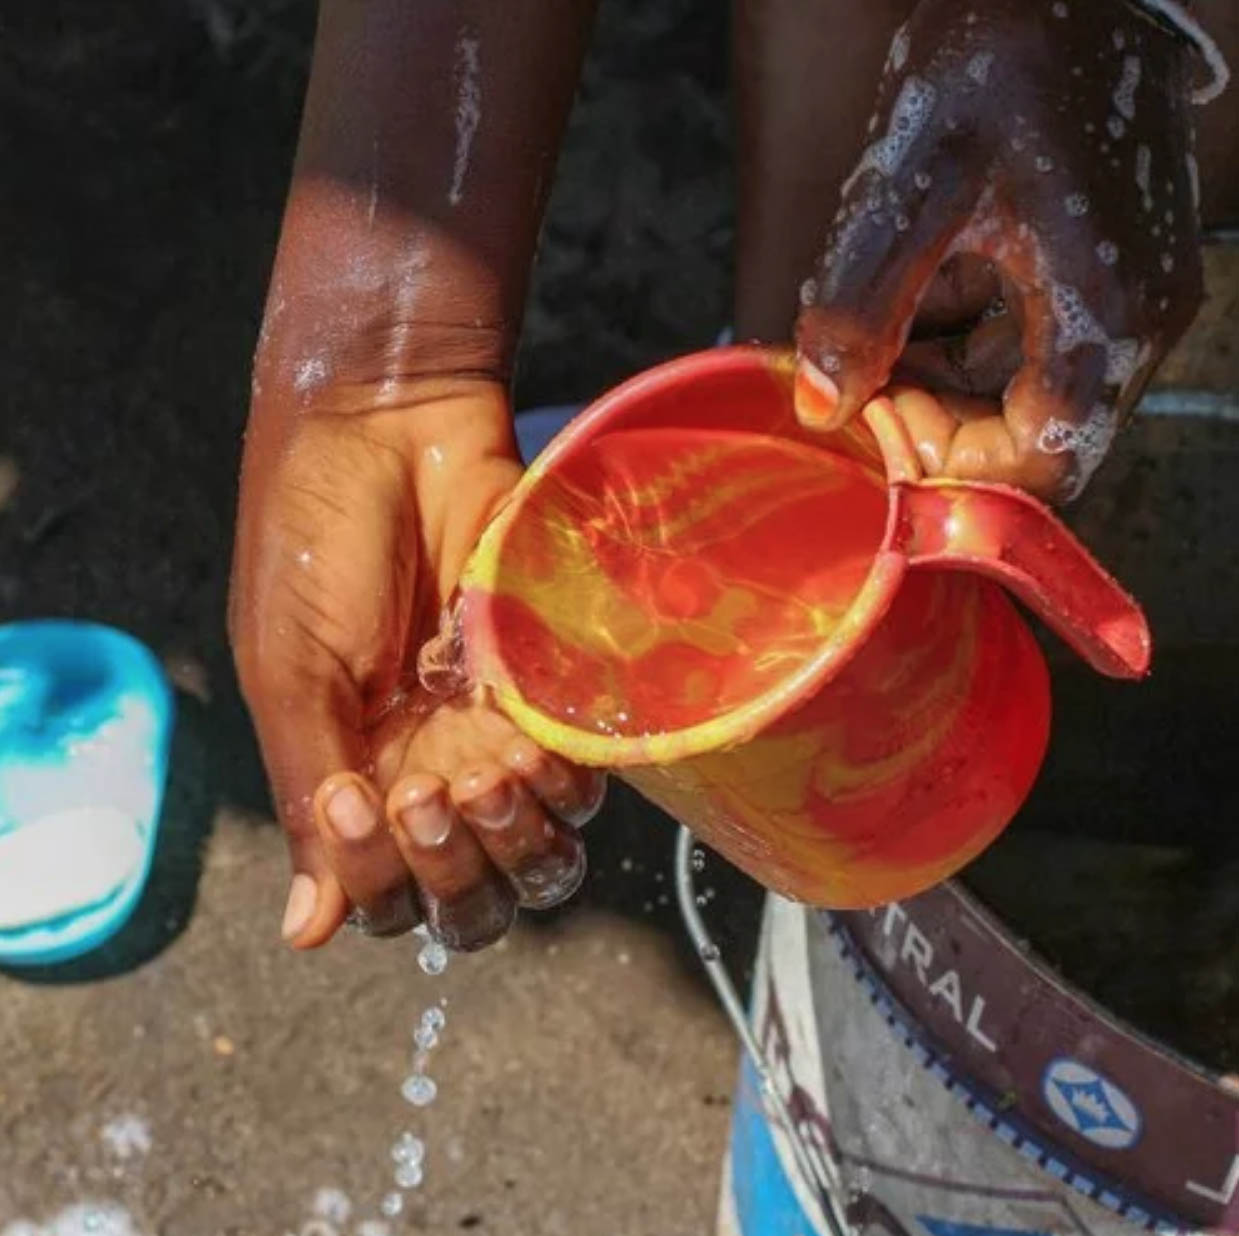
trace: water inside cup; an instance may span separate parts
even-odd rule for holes
[[[818,652],[847,614],[871,568],[885,529],[888,497],[881,476],[842,456],[772,435],[713,429],[669,427],[622,430],[598,435],[562,455],[526,496],[506,532],[490,604],[504,670],[527,703],[564,724],[609,735],[636,736],[679,730],[727,714],[774,690]]]

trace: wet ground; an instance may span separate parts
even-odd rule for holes
[[[99,618],[136,632],[168,660],[182,689],[172,782],[152,887],[132,925],[110,948],[74,968],[0,979],[0,1227],[19,1218],[82,1225],[82,1202],[123,1206],[137,1232],[181,1236],[343,1230],[343,1194],[358,1219],[371,1214],[386,1185],[388,1145],[402,1127],[424,1129],[431,1146],[427,1188],[405,1217],[410,1231],[687,1236],[709,1230],[736,1048],[687,951],[669,895],[671,826],[624,793],[592,831],[591,881],[572,909],[432,981],[416,971],[411,947],[350,940],[313,958],[291,958],[275,941],[285,871],[249,729],[232,683],[222,617],[247,373],[288,169],[309,34],[310,6],[283,1],[168,0],[163,6],[60,0],[26,12],[0,39],[0,158],[0,235],[5,236],[7,330],[0,332],[0,619],[50,613]],[[1239,674],[1236,637],[1239,426],[1186,418],[1146,423],[1129,436],[1074,519],[1087,540],[1150,607],[1160,649],[1157,676],[1142,689],[1097,682],[1055,650],[1058,719],[1050,762],[1025,819],[973,879],[1067,971],[1152,1029],[1233,1068],[1239,960],[1225,953],[1239,939],[1233,693]],[[518,382],[520,405],[579,398],[653,360],[710,342],[727,319],[731,222],[725,27],[712,0],[607,0],[547,224]],[[449,1026],[432,1062],[441,1097],[416,1120],[397,1096],[413,1017],[443,993]],[[758,900],[743,880],[710,871],[727,951],[742,972]],[[1219,390],[1236,384],[1223,328],[1205,366]],[[1234,270],[1220,282],[1214,308],[1235,323]]]

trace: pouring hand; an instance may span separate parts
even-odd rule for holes
[[[1202,296],[1195,175],[1188,108],[1194,60],[1180,39],[1121,1],[922,0],[891,46],[867,148],[846,185],[823,258],[803,290],[799,330],[798,412],[805,423],[829,428],[848,419],[894,377],[929,389],[934,395],[909,401],[905,414],[927,474],[1016,483],[1047,499],[1070,499],[1082,490],[1158,363],[1191,322]]]

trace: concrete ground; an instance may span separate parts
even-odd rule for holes
[[[74,1207],[93,1206],[105,1217],[104,1236],[284,1236],[355,1232],[391,1186],[390,1146],[399,1131],[410,1129],[428,1143],[426,1182],[390,1230],[444,1234],[467,1230],[518,1236],[686,1236],[710,1230],[737,1056],[735,1042],[714,1003],[659,928],[589,908],[549,926],[522,928],[495,951],[454,960],[440,978],[419,971],[413,941],[377,942],[351,936],[315,956],[294,956],[277,943],[275,917],[286,864],[276,831],[231,811],[218,818],[204,853],[197,906],[184,932],[142,967],[91,982],[38,984],[0,977],[0,1233],[17,1236],[25,1219],[58,1236],[91,1231]],[[430,1108],[412,1109],[397,1093],[412,1056],[411,1030],[423,1008],[442,1001],[448,1022],[429,1065],[440,1092]],[[659,889],[652,872],[632,870],[631,879]]]

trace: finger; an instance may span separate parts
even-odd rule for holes
[[[1010,445],[1002,448],[1012,474],[1003,477],[1049,500],[1068,501],[1077,496],[1108,453],[1118,427],[1119,413],[1151,372],[1154,361],[1154,344],[1129,325],[1128,300],[1105,266],[1089,280],[1089,298],[1070,283],[1046,278],[1043,261],[1033,262],[1015,248],[1007,268],[1020,285],[1023,319],[1022,343],[1023,365],[1006,390],[1002,426],[978,424],[958,434],[947,467],[952,474],[967,477],[984,467],[986,458],[1005,437]]]
[[[849,420],[887,381],[905,342],[921,297],[980,202],[985,184],[982,145],[948,124],[959,124],[929,84],[911,75],[899,85],[890,103],[887,132],[868,147],[843,191],[843,206],[815,274],[802,291],[803,306],[796,329],[800,360],[796,410],[804,424],[829,429]]]
[[[415,774],[400,781],[389,794],[386,807],[392,833],[408,867],[418,885],[426,921],[434,936],[447,946],[460,951],[474,951],[497,941],[508,931],[516,914],[516,896],[506,879],[493,866],[479,842],[454,809],[443,779],[429,774]]]
[[[528,788],[555,817],[574,827],[582,827],[598,813],[605,798],[607,783],[605,770],[577,767],[537,746],[534,742],[522,736],[515,739],[505,748],[502,758],[504,766],[517,774]]]
[[[243,689],[254,720],[273,792],[277,815],[285,834],[293,873],[281,928],[285,941],[298,950],[322,946],[342,925],[349,907],[347,895],[332,868],[315,823],[314,797],[322,781],[335,772],[362,764],[362,744],[350,720],[360,712],[355,690],[337,667],[308,656],[297,661],[279,654],[269,656],[261,640],[255,646],[244,639],[238,642],[237,658]]]
[[[486,764],[454,780],[451,789],[453,801],[496,867],[508,877],[522,905],[537,909],[549,908],[571,897],[580,886],[586,871],[585,847],[577,831],[550,819],[540,803],[509,770],[497,764]]]
[[[422,918],[411,886],[408,869],[385,823],[379,795],[366,779],[355,773],[341,773],[331,777],[320,786],[314,801],[317,830],[328,861],[350,902],[364,915],[369,935],[390,936],[409,931]]]
[[[1064,462],[1020,447],[1002,413],[977,414],[978,402],[964,396],[940,395],[918,388],[897,387],[874,402],[888,402],[907,428],[926,475],[1017,485],[1047,499],[1060,492],[1064,468]]]

